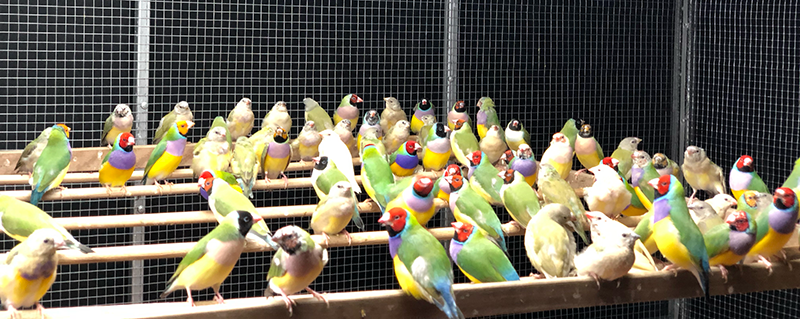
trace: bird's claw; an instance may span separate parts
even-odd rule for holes
[[[330,235],[324,232],[322,232],[323,240],[324,238],[324,243],[326,247],[329,247],[329,243]]]
[[[288,187],[288,178],[285,173],[282,172],[281,174],[281,178],[284,182],[284,189],[287,189]]]
[[[722,265],[721,264],[717,266],[720,270],[721,275],[724,281],[724,283],[727,283],[728,281],[728,272],[726,268]]]
[[[597,285],[597,289],[599,290],[601,289],[601,285],[599,277],[594,273],[589,273],[589,274],[595,281]]]
[[[759,259],[758,262],[764,264],[765,266],[768,270],[768,275],[772,275],[773,271],[772,268],[772,264],[769,259],[761,255],[759,255],[758,258]]]
[[[673,273],[674,277],[677,277],[678,273],[677,271],[677,267],[673,264],[669,264],[665,266],[661,271],[669,271]]]
[[[225,304],[224,298],[222,296],[219,292],[215,292],[215,295],[213,300],[217,302],[219,304]]]
[[[544,279],[547,277],[542,274],[536,273],[532,273],[528,276],[535,278],[533,279]]]
[[[305,290],[309,292],[313,297],[326,303],[326,307],[328,308],[330,307],[329,302],[323,295],[313,290],[309,287],[306,287]]]
[[[347,231],[343,229],[342,232],[339,233],[342,234],[347,238],[348,242],[348,246],[351,246],[352,244],[352,240],[351,235]]]
[[[520,229],[524,229],[524,228],[520,223],[515,220],[512,220],[505,224],[506,225],[510,227],[515,227]]]
[[[11,305],[10,304],[6,306],[8,311],[10,314],[10,319],[21,319],[21,315],[17,309]]]

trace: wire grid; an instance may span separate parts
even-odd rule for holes
[[[740,155],[749,154],[755,159],[758,173],[770,189],[778,188],[790,173],[794,162],[800,155],[800,140],[796,134],[795,125],[800,119],[800,84],[797,80],[800,76],[800,55],[798,51],[800,7],[797,3],[767,3],[755,1],[743,1],[732,3],[721,1],[690,1],[690,9],[693,14],[690,65],[691,82],[689,124],[691,132],[688,143],[704,147],[708,154],[727,174]],[[678,313],[687,318],[750,317],[797,317],[800,292],[796,289],[710,298],[708,303],[697,298],[678,303]]]

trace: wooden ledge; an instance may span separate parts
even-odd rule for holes
[[[680,270],[675,274],[667,272],[631,273],[616,282],[604,282],[599,290],[592,278],[580,277],[535,280],[528,277],[516,282],[473,284],[455,284],[454,289],[458,305],[466,317],[472,317],[531,312],[686,298],[700,297],[702,293],[694,277],[688,271]],[[182,318],[191,319],[214,318],[261,318],[266,314],[275,319],[290,318],[282,300],[278,298],[253,298],[228,299],[224,305],[218,305],[212,302],[201,302],[198,307],[189,307],[185,302],[155,303],[148,304],[45,309],[45,314],[50,318],[96,317],[101,318],[118,318],[122,313],[127,317],[150,318]],[[313,318],[372,318],[376,319],[393,318],[446,318],[435,306],[405,295],[400,289],[325,294],[330,303],[330,307],[306,294],[291,296],[297,302],[292,319]],[[791,250],[793,272],[785,264],[775,263],[771,276],[761,264],[750,264],[741,266],[741,270],[731,269],[727,283],[723,282],[717,269],[713,269],[710,280],[710,293],[715,296],[795,288],[800,287],[800,277],[796,273],[800,267],[797,250]],[[38,318],[35,310],[22,311],[24,318]],[[0,316],[6,316],[6,312],[0,312]]]

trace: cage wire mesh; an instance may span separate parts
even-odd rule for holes
[[[456,98],[473,105],[483,95],[495,99],[502,125],[517,117],[532,134],[534,151],[540,158],[552,134],[570,117],[587,121],[595,127],[596,137],[609,155],[624,136],[642,137],[644,150],[669,154],[674,142],[671,136],[675,3],[671,1],[542,1],[534,4],[521,1],[292,1],[263,4],[253,1],[188,1],[150,2],[147,89],[148,134],[151,138],[160,118],[180,100],[189,101],[197,123],[188,136],[194,142],[204,135],[215,116],[225,116],[242,96],[252,98],[257,128],[275,101],[286,101],[295,124],[290,135],[295,136],[303,123],[302,98],[313,97],[330,113],[344,94],[356,93],[365,100],[360,110],[384,109],[383,97],[395,96],[409,114],[416,102],[424,98],[435,103],[440,119]],[[1,28],[9,39],[0,43],[0,91],[0,137],[4,149],[21,149],[44,128],[61,121],[73,127],[73,148],[97,146],[103,121],[118,102],[131,105],[135,113],[144,111],[137,103],[137,1],[13,1],[0,8]],[[691,113],[696,119],[715,121],[730,113],[725,97],[741,96],[735,107],[754,107],[758,102],[779,107],[796,104],[796,61],[782,59],[796,57],[796,6],[776,5],[776,14],[766,19],[762,29],[747,30],[753,40],[775,45],[736,57],[745,62],[755,53],[772,57],[757,64],[712,64],[708,81],[717,81],[731,71],[737,78],[708,89],[716,98],[697,87],[696,105],[718,104],[717,114]],[[60,266],[58,280],[43,300],[44,307],[132,303],[132,262]],[[329,248],[330,262],[311,288],[324,292],[398,288],[385,245]],[[759,49],[731,33],[731,39],[719,39],[712,27],[731,27],[731,23],[757,23],[732,14],[743,6],[700,5],[716,18],[696,31],[694,46],[709,45],[708,58],[694,62],[696,67],[721,58],[714,50]],[[246,253],[221,289],[226,298],[263,296],[266,275],[272,253]],[[505,317],[569,318],[574,317],[662,317],[668,313],[667,301],[563,310]],[[56,217],[133,214],[133,199],[95,199],[85,201],[44,201],[43,208]],[[214,223],[146,227],[144,244],[196,241],[213,228]],[[155,302],[180,259],[144,260],[143,301]],[[316,204],[316,197],[310,189],[256,191],[253,202],[257,207]],[[205,210],[208,204],[195,194],[146,197],[146,213]],[[79,241],[95,247],[133,245],[131,228],[73,231]],[[752,150],[770,187],[780,182],[771,169],[787,163],[763,146]],[[520,236],[508,238],[511,259],[521,276],[532,272]],[[719,129],[711,133],[695,129],[693,137],[712,153],[723,153],[726,145],[703,134],[720,134],[727,121],[715,124]],[[308,218],[287,218],[267,221],[272,230],[292,224],[308,228]],[[376,213],[365,213],[366,231],[379,231]],[[748,127],[742,138],[780,127],[776,124],[766,127]],[[754,91],[774,90],[780,93],[766,100]],[[780,68],[779,72],[758,75],[763,65]],[[197,300],[211,300],[210,290],[194,294]],[[166,300],[182,301],[186,294],[179,290]],[[446,226],[441,213],[430,224],[437,227]],[[23,185],[9,185],[1,190],[28,189]],[[15,243],[2,236],[4,251]],[[66,185],[70,187],[97,187],[92,183]],[[787,24],[775,32],[768,23]],[[310,172],[295,172],[290,177],[307,177]],[[504,210],[498,209],[502,221],[510,220]],[[704,31],[713,43],[699,41]],[[457,270],[456,282],[468,282]],[[783,136],[773,143],[790,143]],[[797,114],[778,108],[784,116]]]
[[[705,148],[710,158],[728,172],[740,155],[747,154],[754,158],[757,171],[770,190],[779,187],[790,174],[794,162],[800,155],[800,139],[796,133],[796,124],[800,119],[800,78],[798,42],[800,34],[800,5],[794,2],[778,3],[747,1],[733,3],[722,1],[689,1],[692,22],[690,68],[691,85],[689,123],[690,132],[689,143]],[[796,317],[800,309],[800,289],[791,289],[711,298],[708,302],[696,299],[678,303],[678,314],[682,317],[694,318],[753,317]]]

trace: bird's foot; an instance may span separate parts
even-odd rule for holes
[[[111,190],[111,186],[107,184],[108,185],[103,185],[105,188],[108,195],[111,196],[112,192]]]
[[[512,227],[516,227],[520,229],[524,229],[524,228],[520,223],[515,220],[512,220],[505,224],[508,226]]]
[[[324,243],[326,247],[329,247],[329,243],[330,235],[324,232],[322,232],[323,240],[324,238]]]
[[[597,285],[597,289],[600,290],[601,288],[600,280],[596,273],[590,272],[589,274],[595,281]]]
[[[62,191],[67,190],[68,188],[64,186],[58,186],[58,189]]]
[[[287,189],[288,187],[288,178],[285,173],[282,172],[281,175],[281,179],[283,180],[284,184],[284,189]]]
[[[306,287],[305,290],[311,294],[312,294],[313,297],[326,303],[327,309],[330,306],[328,300],[321,294],[313,290],[309,287]]]
[[[293,315],[293,311],[292,306],[296,306],[296,302],[288,297],[286,293],[281,289],[279,289],[278,293],[279,293],[281,297],[284,302],[287,309],[290,317]],[[266,290],[269,291],[269,290],[270,289]]]
[[[764,264],[765,266],[768,270],[769,271],[769,275],[771,275],[773,271],[772,268],[772,264],[769,259],[769,258],[759,255],[758,258],[758,262]]]
[[[669,264],[665,266],[661,271],[671,271],[676,278],[678,274],[677,270],[679,268],[673,264]]]
[[[21,315],[17,309],[13,306],[9,304],[6,306],[10,315],[9,319],[21,319],[22,316]]]
[[[123,193],[127,195],[130,195],[131,194],[128,190],[124,184],[121,187]]]
[[[348,246],[352,245],[352,240],[351,235],[347,231],[343,229],[340,233],[346,237],[348,241]]]
[[[546,277],[545,275],[538,273],[532,273],[528,276],[535,278],[533,279],[545,279]]]
[[[363,203],[368,203],[375,202],[371,199],[373,198],[369,198],[369,197],[363,201],[365,202]]]
[[[693,190],[692,194],[689,198],[689,201],[687,202],[692,203],[694,201],[696,193],[697,193],[697,189]]]
[[[35,306],[41,319],[45,319],[46,318],[44,314],[44,309],[45,309],[41,304],[37,302]]]
[[[728,279],[728,272],[726,268],[722,265],[718,265],[719,270],[720,268],[721,275],[724,281],[724,283],[727,283]]]
[[[787,257],[784,249],[781,249],[780,251],[780,255],[779,259],[786,264],[790,272],[791,270],[792,272],[792,266],[788,258]]]
[[[222,296],[219,292],[215,292],[214,301],[215,301],[219,304],[225,304],[224,298]]]
[[[196,306],[193,299],[191,294],[191,290],[188,288],[186,288],[187,294],[187,301],[191,307],[195,307]]]
[[[162,185],[158,183],[158,181],[154,179],[154,185],[157,187],[157,191],[159,195],[163,195],[163,187]]]

